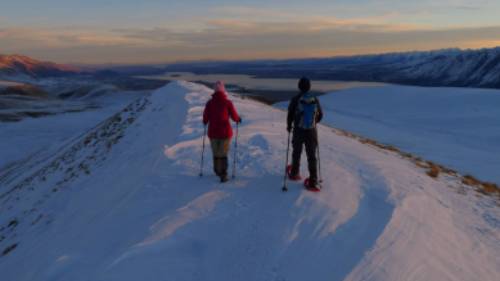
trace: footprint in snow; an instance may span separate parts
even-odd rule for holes
[[[249,139],[248,142],[249,145],[257,147],[265,151],[269,150],[269,144],[267,140],[260,134],[256,134]]]

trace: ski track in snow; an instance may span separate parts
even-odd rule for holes
[[[360,144],[353,140],[338,136],[328,127],[320,126],[323,190],[318,194],[305,191],[300,183],[289,183],[289,192],[281,193],[286,144],[285,113],[252,101],[231,97],[245,120],[239,131],[236,179],[221,185],[212,173],[211,154],[208,139],[205,154],[204,177],[198,177],[203,132],[201,113],[211,91],[203,86],[185,82],[174,82],[156,92],[89,134],[117,139],[102,148],[82,145],[88,136],[67,147],[78,150],[74,159],[88,159],[89,154],[103,156],[95,161],[87,161],[88,172],[64,179],[60,192],[50,192],[58,181],[60,172],[43,167],[26,179],[18,179],[22,184],[3,197],[0,218],[1,249],[18,242],[18,247],[0,259],[0,269],[7,280],[284,280],[470,280],[471,276],[493,281],[498,279],[499,227],[499,213],[495,203],[473,195],[455,193],[449,186],[458,185],[452,179],[435,181],[398,156]],[[42,215],[41,223],[31,224],[24,212],[34,205],[38,206],[35,213]],[[79,160],[73,160],[63,146],[61,153],[65,165],[79,167]],[[33,203],[39,194],[45,190],[51,194],[41,203]],[[14,227],[6,225],[13,217],[19,221]],[[307,174],[304,156],[301,173]],[[21,270],[20,262],[31,270]],[[234,145],[230,159],[231,173]],[[90,138],[91,144],[100,142]]]

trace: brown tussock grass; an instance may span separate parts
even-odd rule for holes
[[[442,174],[445,174],[456,178],[461,179],[462,184],[475,187],[477,191],[486,194],[498,194],[500,199],[500,188],[496,183],[484,182],[470,175],[461,176],[458,172],[454,170],[435,163],[434,162],[425,160],[410,153],[404,152],[392,145],[381,144],[373,140],[359,136],[344,130],[334,129],[333,131],[339,135],[348,137],[356,140],[363,144],[370,145],[388,151],[394,152],[402,157],[411,160],[417,167],[428,170],[425,173],[430,177],[436,179]]]
[[[440,167],[438,165],[432,164],[429,168],[426,174],[432,178],[437,178],[439,175],[441,171]]]
[[[482,190],[487,193],[496,193],[500,194],[500,187],[496,184],[488,182],[486,182],[481,184]]]
[[[425,169],[430,168],[430,166],[427,162],[419,160],[416,160],[415,163],[416,166],[420,168],[424,168]]]
[[[479,180],[474,177],[470,175],[466,175],[462,177],[462,183],[466,185],[473,186],[478,186],[482,183]]]

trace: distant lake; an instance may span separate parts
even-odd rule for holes
[[[141,76],[142,78],[166,80],[182,80],[195,82],[196,81],[201,81],[207,83],[213,83],[220,79],[226,84],[235,85],[248,90],[259,91],[277,91],[296,92],[298,79],[278,78],[259,78],[248,75],[216,74],[197,74],[185,72],[170,72],[163,75]],[[383,83],[363,82],[327,81],[329,80],[312,80],[312,91],[324,93],[345,89],[363,87],[374,87],[388,85]]]

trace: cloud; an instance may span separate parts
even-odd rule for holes
[[[500,36],[500,27],[441,29],[434,29],[380,24],[336,22],[309,22],[273,23],[227,20],[210,21],[210,27],[200,32],[188,32],[178,33],[166,28],[158,28],[147,30],[119,30],[121,34],[126,37],[154,41],[160,45],[164,44],[183,49],[178,53],[170,53],[180,59],[240,59],[263,58],[310,57],[372,53],[392,51],[417,50],[426,50],[438,48],[461,47],[470,47],[475,42],[481,42],[487,46],[491,46]]]
[[[301,17],[300,13],[295,13],[290,11],[286,12],[282,9],[259,8],[244,6],[220,6],[211,9],[211,12],[217,15],[217,17],[229,17],[241,19],[267,19],[284,20],[289,21],[293,19],[297,19],[297,17]]]
[[[127,38],[131,38],[157,42],[174,43],[188,47],[194,45],[201,46],[205,45],[227,47],[223,44],[230,42],[239,42],[238,46],[244,44],[259,45],[279,44],[284,42],[303,41],[303,46],[314,46],[314,44],[331,44],[331,46],[342,44],[353,46],[392,43],[399,41],[414,42],[418,40],[425,40],[430,44],[436,41],[448,41],[452,44],[461,41],[496,39],[500,34],[500,26],[471,28],[455,28],[437,29],[423,26],[411,25],[396,25],[355,20],[331,20],[326,19],[297,22],[259,22],[228,19],[210,20],[208,27],[201,31],[176,32],[167,28],[141,29],[122,29],[114,31]]]
[[[46,29],[40,28],[26,28],[8,28],[0,29],[0,38],[2,38],[0,45],[2,49],[10,47],[26,48],[33,44],[39,47],[54,48],[68,48],[76,46],[112,46],[120,44],[139,44],[140,42],[116,34],[108,31],[101,31],[72,28]]]
[[[312,57],[386,52],[391,51],[424,50],[453,47],[490,47],[498,42],[500,35],[500,26],[469,28],[458,28],[438,29],[420,25],[394,24],[390,22],[391,15],[374,18],[343,19],[319,17],[304,17],[291,21],[270,21],[228,18],[208,19],[203,29],[174,29],[166,27],[146,28],[139,29],[129,28],[105,30],[89,29],[83,27],[50,29],[22,28],[0,28],[0,50],[14,53],[23,53],[62,62],[91,62],[149,63],[182,60],[207,59],[234,59]]]

